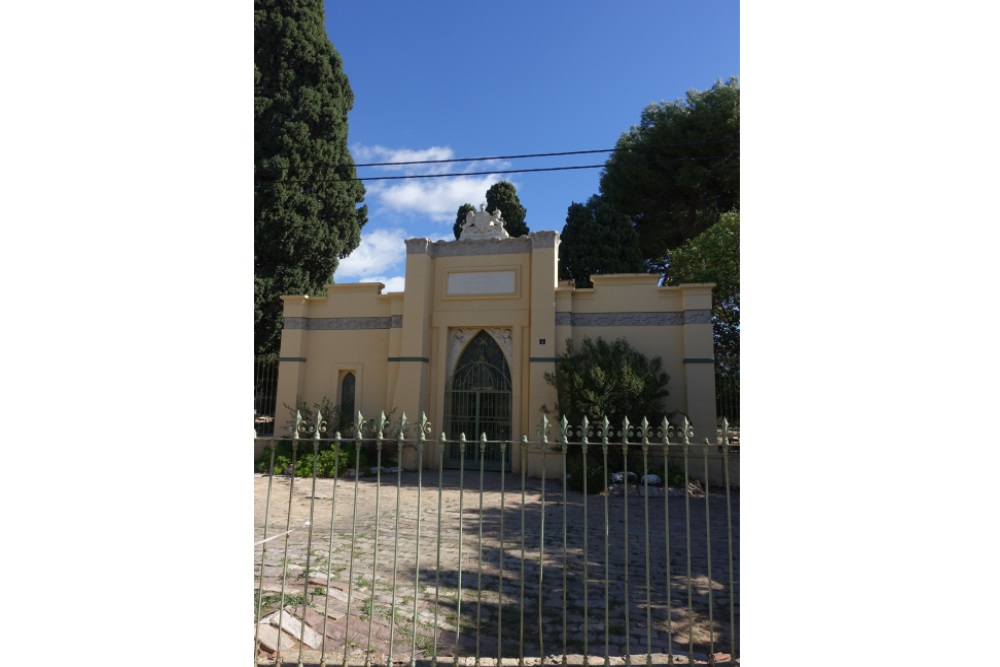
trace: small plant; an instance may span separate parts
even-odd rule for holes
[[[373,601],[369,598],[364,600],[361,606],[361,612],[360,617],[363,619],[368,619],[372,614]]]

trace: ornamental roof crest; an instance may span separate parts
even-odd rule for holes
[[[459,240],[472,240],[505,239],[509,238],[509,233],[505,230],[501,212],[498,208],[491,214],[485,210],[485,204],[480,204],[480,211],[469,211],[464,222]]]

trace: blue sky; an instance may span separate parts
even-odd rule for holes
[[[356,101],[349,117],[349,143],[356,163],[495,156],[612,148],[649,103],[679,99],[690,89],[708,89],[717,79],[740,75],[740,3],[730,1],[540,2],[443,2],[421,3],[326,1],[327,34],[343,59]],[[336,270],[336,282],[382,281],[389,291],[402,291],[406,238],[454,239],[452,228],[458,206],[467,201],[478,206],[490,185],[505,178],[515,184],[531,230],[562,229],[568,206],[598,193],[600,168],[571,171],[366,182],[369,222],[362,231],[362,245]],[[603,164],[608,154],[406,167],[359,169],[359,176],[476,172],[509,169]]]

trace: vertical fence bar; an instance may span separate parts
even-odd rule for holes
[[[426,414],[422,412],[418,428],[417,449],[417,470],[418,476],[417,499],[417,514],[414,577],[414,599],[411,632],[411,657],[410,666],[415,667],[416,663],[415,659],[418,609],[418,601],[421,596],[420,573],[420,548],[422,513],[422,480],[423,456],[426,439],[426,435],[429,431],[430,425],[426,418]]]
[[[738,658],[736,645],[735,607],[736,601],[736,591],[734,585],[733,560],[733,541],[730,484],[729,461],[728,457],[730,444],[728,420],[724,417],[722,421],[722,443],[724,478],[726,490],[728,553],[729,579],[728,578],[729,591],[730,639],[731,661],[735,662]]]
[[[478,510],[479,518],[478,547],[477,582],[476,640],[475,666],[481,667],[481,634],[482,584],[482,555],[483,539],[484,477],[486,446],[487,446],[486,433],[482,432],[479,445],[480,480],[479,497],[479,506]]]
[[[608,436],[610,423],[605,415],[602,424],[602,441],[601,446],[603,455],[604,475],[604,558],[605,570],[604,574],[605,594],[604,635],[605,639],[604,658],[605,667],[610,665],[609,637],[610,633],[610,586],[609,553],[609,475],[608,458],[609,440]]]
[[[647,419],[643,417],[640,427],[642,435],[642,441],[641,445],[643,460],[644,502],[644,534],[646,590],[646,612],[647,646],[646,665],[650,666],[652,662],[652,633],[650,564],[649,541],[649,478],[650,474],[648,462],[649,438],[649,425]]]
[[[584,584],[583,588],[584,600],[583,665],[587,667],[589,663],[589,582],[589,552],[588,541],[589,525],[588,502],[588,479],[589,475],[588,466],[588,420],[584,414],[581,424],[581,453],[583,464],[583,523],[583,576]]]
[[[704,444],[703,452],[704,468],[704,495],[706,530],[706,553],[708,588],[709,652],[709,663],[714,665],[714,635],[713,586],[711,552],[710,496],[709,485],[709,466],[708,457],[709,441],[706,437]]]
[[[568,580],[567,576],[568,570],[568,561],[567,550],[568,546],[567,507],[568,494],[567,481],[567,468],[568,440],[567,433],[568,423],[564,414],[561,420],[562,483],[563,531],[563,560],[562,603],[562,666],[567,665],[567,624]]]
[[[459,532],[457,586],[456,623],[456,647],[455,664],[458,665],[458,650],[462,624],[461,619],[462,585],[464,533],[464,470],[466,442],[466,437],[464,431],[460,435],[459,499]]]
[[[282,563],[279,610],[278,615],[278,630],[275,650],[276,656],[276,665],[280,666],[282,661],[281,648],[283,617],[285,602],[285,583],[287,576],[289,536],[291,531],[290,527],[295,475],[295,468],[297,461],[297,447],[299,439],[299,429],[302,422],[301,414],[297,410],[292,435],[292,448],[291,471],[287,514],[286,519],[286,531],[284,537],[284,547]]]
[[[324,604],[324,614],[322,630],[321,659],[320,667],[326,667],[327,663],[326,656],[327,628],[329,617],[329,604],[330,596],[329,591],[331,578],[333,546],[335,535],[334,531],[336,506],[337,486],[339,478],[339,464],[341,448],[341,434],[339,430],[334,434],[334,474],[332,492],[332,501],[330,523],[330,537],[328,545],[326,576],[327,583]]]
[[[309,517],[306,557],[303,586],[302,621],[300,625],[299,650],[298,664],[303,664],[305,644],[304,640],[306,625],[305,621],[309,600],[309,580],[311,565],[311,551],[313,534],[317,471],[319,454],[319,443],[321,435],[325,430],[325,424],[322,419],[321,410],[317,410],[315,425],[309,428],[313,433],[313,454],[312,461],[313,465],[311,487]]]
[[[545,510],[546,471],[547,437],[549,428],[547,417],[543,415],[539,433],[541,445],[541,458],[542,462],[541,471],[540,520],[539,563],[538,586],[538,622],[539,644],[539,656],[544,657],[544,581],[544,544]]]
[[[386,660],[389,665],[393,660],[394,635],[396,611],[396,590],[398,566],[399,538],[399,524],[401,493],[402,460],[403,440],[407,424],[405,412],[402,412],[400,418],[397,436],[397,455],[396,462],[397,478],[393,562],[392,584],[390,610],[389,646]]]
[[[268,482],[262,539],[262,550],[258,591],[257,607],[255,620],[254,659],[256,665],[256,659],[259,648],[259,627],[261,614],[263,595],[263,583],[265,560],[267,545],[267,537],[270,505],[272,490],[274,461],[275,459],[276,445],[272,444],[271,449],[268,478]]]
[[[500,478],[500,533],[499,556],[499,582],[497,628],[497,659],[496,666],[501,667],[503,651],[502,640],[503,636],[502,629],[502,615],[504,603],[504,560],[505,532],[504,528],[505,512],[505,483],[506,455],[508,443],[503,440],[500,444],[501,459]]]
[[[526,544],[525,540],[526,528],[525,505],[526,474],[527,462],[527,435],[522,435],[520,448],[521,454],[521,531],[520,568],[520,601],[519,605],[520,615],[519,646],[519,667],[524,667],[524,639],[525,617],[524,613],[525,591],[525,568],[526,554],[525,550]]]
[[[371,653],[373,624],[375,613],[375,602],[377,583],[378,554],[380,521],[380,498],[381,484],[382,450],[386,418],[383,411],[376,425],[376,447],[377,467],[375,511],[374,540],[372,566],[372,578],[369,608],[368,613],[369,617],[366,654],[365,661],[365,667],[369,667],[371,663]]]
[[[446,442],[443,430],[439,437],[438,444],[439,448],[438,455],[439,468],[438,485],[438,498],[436,552],[435,581],[435,595],[433,641],[433,650],[432,665],[437,666],[438,640],[438,619],[440,603],[441,540],[442,528],[443,466]]]
[[[694,648],[693,641],[693,607],[691,565],[691,545],[689,473],[689,464],[690,428],[686,416],[682,423],[682,447],[684,467],[684,482],[686,540],[687,568],[688,630],[688,639],[689,661],[693,655]]]
[[[348,667],[348,652],[351,641],[350,635],[351,606],[353,599],[353,584],[354,558],[356,538],[358,500],[359,492],[360,460],[361,448],[364,442],[362,428],[364,420],[360,410],[357,415],[357,420],[354,430],[355,456],[354,494],[349,563],[348,590],[347,610],[345,617],[345,629],[344,646],[343,667]]]
[[[631,666],[631,655],[630,606],[629,568],[630,563],[629,552],[629,516],[628,495],[629,485],[628,452],[629,421],[627,417],[623,419],[622,434],[621,433],[624,464],[623,482],[624,490],[624,538],[623,542],[624,564],[624,599],[625,633],[626,647],[625,664]]]
[[[674,665],[674,659],[672,649],[672,611],[671,607],[672,587],[671,555],[670,546],[669,487],[669,445],[670,425],[668,419],[664,417],[661,424],[662,432],[664,488],[664,524],[666,567],[667,611],[668,665]]]

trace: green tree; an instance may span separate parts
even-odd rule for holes
[[[499,181],[488,189],[485,196],[486,202],[486,210],[492,214],[499,208],[505,224],[504,226],[511,238],[529,234],[529,229],[525,222],[526,210],[521,204],[514,185],[508,181]]]
[[[605,416],[617,426],[625,416],[637,424],[644,416],[654,423],[663,416],[663,400],[669,393],[667,389],[669,377],[662,368],[662,359],[658,356],[650,359],[634,348],[623,338],[609,343],[599,337],[595,341],[585,336],[578,350],[571,339],[567,339],[565,352],[560,356],[554,373],[545,373],[545,380],[557,389],[556,412],[565,417],[573,424],[578,424],[584,415],[591,421],[599,421]]]
[[[730,359],[739,358],[740,267],[740,218],[738,210],[722,215],[719,221],[704,232],[668,253],[667,283],[671,285],[711,282],[716,284],[713,293],[713,325],[717,357]]]
[[[560,263],[559,267],[561,279],[572,279],[577,287],[592,287],[590,275],[606,273],[639,273],[645,271],[638,244],[638,238],[629,217],[617,212],[600,195],[593,195],[586,204],[573,203],[569,206],[559,248]]]
[[[668,284],[699,282],[714,282],[712,318],[714,341],[717,414],[728,418],[731,424],[739,424],[740,352],[740,283],[739,212],[731,212],[722,215],[717,223],[701,234],[669,253]]]
[[[738,77],[724,82],[719,81],[707,91],[690,90],[684,100],[649,105],[643,110],[639,124],[622,134],[602,173],[599,189],[615,209],[630,216],[638,234],[641,251],[650,272],[665,272],[667,252],[709,228],[725,212],[739,209],[740,159],[740,90]]]
[[[475,212],[475,206],[469,203],[464,203],[457,211],[456,221],[453,229],[456,240],[460,238],[462,229],[462,225],[465,221],[468,212]]]
[[[360,243],[360,230],[367,220],[367,206],[361,206],[366,190],[358,180],[347,142],[347,115],[353,104],[353,95],[340,58],[325,34],[323,0],[255,0],[254,197],[254,239],[255,353],[277,352],[280,340],[283,294],[318,294],[331,279],[339,260],[347,256]]]

